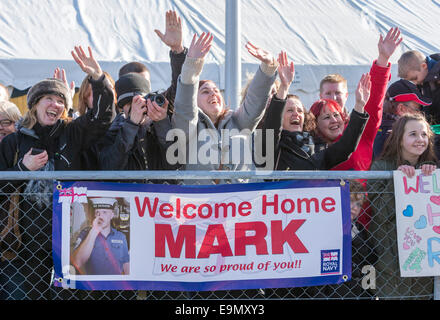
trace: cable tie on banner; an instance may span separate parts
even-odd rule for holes
[[[348,280],[348,276],[347,275],[343,275],[342,279],[345,281],[347,281]]]
[[[340,181],[340,185],[343,186],[345,186],[346,183],[345,180],[341,179]]]
[[[62,188],[62,186],[60,182],[58,181],[57,187],[56,185],[57,190],[61,190]]]

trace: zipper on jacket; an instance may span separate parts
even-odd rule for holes
[[[100,107],[101,99],[102,95],[100,94],[98,98],[97,105],[97,110],[94,117],[96,121],[97,117],[98,118],[100,110],[99,111]]]
[[[69,168],[71,165],[71,163],[66,157],[59,153],[55,153],[55,156],[59,157],[65,161],[68,165]]]
[[[49,134],[49,136],[53,136],[56,132],[60,126],[61,125],[61,121],[58,121],[55,126],[51,131]]]

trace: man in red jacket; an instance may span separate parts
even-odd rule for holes
[[[382,121],[384,98],[387,90],[387,86],[391,76],[391,65],[388,60],[402,41],[400,37],[400,31],[397,27],[390,29],[384,39],[381,34],[378,44],[378,49],[379,53],[378,58],[374,61],[370,70],[371,84],[371,90],[369,99],[364,109],[370,116],[360,140],[357,148],[346,161],[331,169],[333,170],[357,170],[364,171],[369,170],[371,165],[373,152],[373,146],[375,138]],[[358,220],[361,224],[368,228],[370,217],[369,209],[364,206],[363,213]]]
[[[365,106],[365,110],[370,116],[356,151],[350,156],[348,160],[331,169],[334,170],[369,170],[372,161],[373,145],[376,134],[382,121],[383,103],[388,83],[391,77],[391,65],[389,59],[401,42],[400,31],[397,27],[390,29],[384,39],[381,34],[378,45],[379,57],[374,61],[370,70],[371,84],[372,84],[370,98]]]

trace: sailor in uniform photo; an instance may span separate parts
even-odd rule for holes
[[[90,199],[94,213],[94,218],[91,226],[86,228],[81,231],[77,239],[71,260],[74,266],[81,274],[96,275],[104,275],[129,274],[129,255],[127,241],[125,234],[113,228],[111,222],[117,215],[115,212],[117,205],[117,200],[113,198],[96,197]]]

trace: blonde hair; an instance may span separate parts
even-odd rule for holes
[[[322,93],[322,89],[324,84],[327,83],[342,83],[346,90],[347,88],[347,81],[342,75],[338,74],[329,74],[322,79],[320,83],[320,93]]]
[[[77,109],[80,115],[81,115],[85,114],[87,109],[87,105],[86,103],[87,99],[91,93],[92,90],[91,85],[89,81],[90,76],[87,75],[83,80],[79,89],[78,96],[78,105]]]
[[[13,103],[9,101],[0,101],[0,115],[1,115],[10,120],[16,122],[22,117],[21,113],[18,107]]]
[[[91,85],[89,81],[90,77],[88,74],[83,80],[79,89],[78,94],[78,107],[77,107],[79,115],[84,115],[87,111],[87,99],[92,92],[92,90]],[[108,73],[104,71],[105,72],[103,72],[112,85],[112,90],[114,95],[114,99],[116,102],[116,94],[114,89],[115,85],[115,81],[114,80],[109,73]]]
[[[398,77],[406,79],[409,71],[420,71],[421,69],[421,64],[425,62],[426,61],[426,57],[419,51],[415,50],[411,50],[402,54],[398,61]]]
[[[358,201],[362,202],[362,204],[367,200],[366,189],[365,185],[360,181],[362,180],[351,179],[353,180],[348,180],[349,182],[350,196],[350,201]]]

